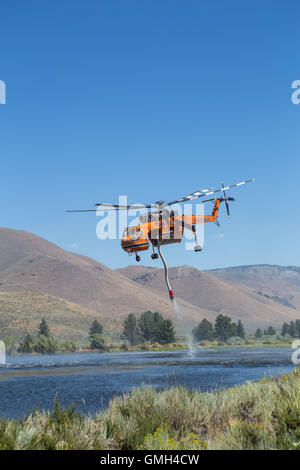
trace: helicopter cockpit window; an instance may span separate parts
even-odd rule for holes
[[[139,234],[136,228],[137,227],[128,227],[127,232],[129,236],[130,236],[132,240],[137,240],[139,238]]]
[[[123,237],[125,237],[130,236],[132,240],[136,240],[141,237],[143,237],[143,232],[140,228],[132,227],[127,227],[123,232]]]

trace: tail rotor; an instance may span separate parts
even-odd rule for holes
[[[227,197],[225,190],[225,189],[229,189],[227,188],[229,187],[225,188],[223,181],[222,184],[222,190],[223,198],[222,198],[225,202],[226,209],[227,213],[227,216],[230,217],[230,211],[228,201],[235,201],[235,199],[231,197]]]

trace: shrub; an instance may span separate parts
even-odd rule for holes
[[[151,346],[149,342],[145,342],[141,344],[138,346],[138,350],[139,349],[143,351],[149,351],[151,348]]]
[[[29,334],[27,334],[24,339],[23,342],[20,343],[18,350],[18,352],[25,353],[32,353],[34,350],[34,343],[35,341],[33,337]]]
[[[187,346],[181,343],[173,342],[175,343],[172,343],[168,346],[175,349],[179,349],[180,348],[182,349],[186,347]]]
[[[231,345],[241,345],[245,344],[245,340],[242,338],[238,336],[233,337],[229,338],[227,342]]]
[[[110,338],[105,335],[101,334],[95,334],[91,336],[90,343],[92,349],[95,349],[103,351],[107,351],[110,349],[111,345],[111,343]]]
[[[153,450],[202,450],[207,448],[206,442],[202,440],[200,436],[194,433],[187,431],[185,431],[182,433],[171,431],[166,427],[158,428],[153,434],[147,434],[142,445],[141,444],[140,449]]]
[[[192,331],[193,339],[196,341],[206,340],[210,341],[214,339],[214,329],[213,324],[204,318]]]
[[[60,345],[60,350],[63,352],[75,352],[77,351],[77,347],[76,343],[70,340],[64,340]]]
[[[58,346],[53,337],[46,337],[42,335],[40,335],[36,340],[34,344],[34,351],[38,353],[45,354],[51,354],[55,353],[58,349]]]
[[[161,346],[158,342],[154,342],[150,347],[152,349],[160,349],[161,347]]]
[[[56,401],[53,412],[46,411],[33,413],[23,420],[0,420],[0,449],[148,449],[223,449],[300,449],[300,370],[298,366],[292,373],[239,386],[219,391],[202,393],[198,390],[192,391],[182,387],[174,387],[158,392],[150,387],[137,388],[122,397],[116,397],[111,401],[107,410],[90,417],[83,418],[73,407],[69,410],[61,409]]]

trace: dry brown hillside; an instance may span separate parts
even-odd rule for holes
[[[229,315],[236,320],[241,319],[245,324],[250,326],[263,325],[280,325],[284,322],[293,320],[300,317],[300,311],[289,308],[281,304],[256,293],[251,288],[220,279],[212,275],[189,266],[172,267],[169,272],[169,278],[176,295],[194,305],[200,308],[206,309],[210,311]],[[160,291],[164,288],[164,274],[162,269],[158,269],[139,266],[128,266],[130,267],[118,269],[118,271],[132,280],[141,285]]]
[[[51,327],[57,329],[57,333],[62,336],[66,330],[73,338],[85,335],[90,320],[99,314],[108,328],[112,325],[117,330],[121,330],[123,318],[131,312],[139,314],[147,310],[158,311],[174,320],[179,328],[184,329],[182,323],[177,320],[166,290],[162,270],[135,265],[119,270],[113,270],[90,258],[66,251],[51,243],[31,233],[10,229],[0,228],[0,320],[6,331],[26,330],[26,326],[35,323],[42,317],[50,319]],[[236,320],[241,319],[247,327],[264,327],[270,324],[275,325],[300,317],[300,312],[253,292],[253,288],[226,281],[215,276],[187,266],[183,266],[170,269],[170,279],[185,322],[192,327],[205,317],[212,321],[220,313],[228,314]]]
[[[50,326],[53,335],[60,340],[69,339],[76,341],[83,341],[88,344],[89,328],[95,319],[101,322],[110,333],[114,334],[120,332],[121,326],[118,320],[108,318],[97,312],[78,305],[60,298],[49,295],[36,292],[26,291],[18,292],[0,292],[0,326],[1,336],[11,336],[19,338],[28,333],[35,334],[38,330],[39,324],[42,318],[46,319]]]
[[[147,310],[158,311],[174,319],[174,312],[167,293],[153,291],[130,280],[126,277],[90,258],[66,251],[51,243],[31,233],[9,229],[0,228],[0,291],[15,293],[15,300],[22,308],[23,297],[18,293],[23,292],[40,293],[60,298],[100,313],[105,317],[120,319],[132,312],[139,314]],[[184,305],[184,315],[187,321],[193,325],[208,313],[186,302],[179,300],[179,303]],[[36,301],[33,297],[32,302]]]
[[[232,267],[207,271],[210,274],[220,279],[229,281],[236,284],[246,286],[257,292],[261,295],[267,296],[278,302],[295,308],[300,309],[300,268],[293,266],[263,265],[253,265],[249,266],[244,266]]]

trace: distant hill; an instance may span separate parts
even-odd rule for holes
[[[252,288],[232,280],[223,279],[226,275],[226,269],[221,277],[215,271],[200,271],[195,268],[187,266],[169,268],[169,277],[171,285],[175,292],[179,297],[200,308],[209,310],[211,317],[213,312],[216,314],[220,313],[229,315],[236,320],[241,319],[244,323],[250,327],[272,325],[277,326],[281,325],[284,321],[290,321],[300,317],[300,310],[295,309],[281,303],[267,294],[265,295],[261,292],[257,293],[258,285]],[[158,269],[141,266],[128,266],[130,267],[118,269],[118,272],[126,276],[130,279],[137,283],[159,291],[164,290],[164,273],[162,269]],[[283,286],[281,294],[283,296]]]
[[[15,305],[19,306],[18,311],[22,310],[24,298],[20,293],[27,292],[29,296],[34,293],[45,294],[62,299],[101,314],[103,318],[120,320],[131,312],[139,314],[147,310],[158,311],[175,320],[173,308],[166,291],[158,293],[142,286],[130,280],[126,277],[88,257],[66,251],[51,243],[29,232],[4,228],[0,228],[0,292],[14,292]],[[179,299],[179,303],[184,305],[185,316],[188,323],[194,324],[207,313],[192,305]],[[32,296],[32,304],[38,299]]]
[[[250,265],[246,266],[232,267],[207,271],[210,274],[220,279],[232,282],[239,285],[246,286],[259,293],[291,308],[300,309],[300,268],[293,266],[263,265]]]
[[[227,314],[236,320],[241,319],[248,328],[265,327],[271,324],[275,326],[300,317],[300,295],[298,282],[299,268],[286,268],[276,267],[266,275],[254,273],[257,267],[244,267],[204,272],[188,266],[170,268],[170,279],[184,320],[184,324],[177,319],[167,293],[162,269],[134,265],[127,268],[113,270],[88,257],[66,251],[51,243],[29,232],[4,228],[0,228],[0,333],[20,333],[35,329],[42,316],[46,318],[59,337],[85,338],[92,319],[99,318],[107,329],[120,331],[124,317],[131,313],[139,314],[147,310],[157,311],[174,320],[179,330],[183,331],[187,325],[194,326],[204,317],[213,321],[219,313]]]

